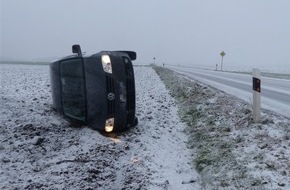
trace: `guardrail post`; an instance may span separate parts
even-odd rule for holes
[[[260,71],[259,69],[254,68],[253,71],[253,118],[254,122],[259,123],[261,119],[261,102],[260,98],[261,88]]]

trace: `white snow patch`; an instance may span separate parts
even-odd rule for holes
[[[52,103],[49,74],[49,66],[17,65],[0,64],[1,83],[0,138],[0,189],[83,189],[200,189],[198,175],[192,164],[193,157],[186,147],[187,136],[183,132],[185,127],[177,115],[177,108],[174,101],[155,72],[150,67],[135,67],[136,80],[137,114],[139,121],[138,126],[122,133],[105,136],[84,126],[80,128],[76,128],[52,109]]]

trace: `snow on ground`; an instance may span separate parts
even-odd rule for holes
[[[184,132],[186,126],[181,122],[177,115],[177,107],[174,100],[169,94],[164,85],[154,71],[148,67],[135,67],[137,98],[137,115],[139,119],[139,125],[124,133],[105,135],[85,127],[77,127],[66,120],[52,109],[52,102],[50,89],[49,66],[15,65],[0,64],[1,90],[0,105],[0,189],[200,189],[199,177],[192,164],[192,153],[186,148],[187,137]]]
[[[0,64],[0,83],[1,87],[0,108],[0,189],[151,189],[155,190],[196,189],[290,189],[290,120],[269,111],[262,110],[262,123],[253,123],[252,118],[251,105],[235,97],[172,72],[161,69],[157,70],[163,81],[159,78],[151,67],[135,67],[137,98],[137,115],[139,119],[139,125],[123,133],[106,135],[85,126],[78,127],[66,120],[52,109],[52,104],[48,66],[22,65],[14,65]],[[186,124],[180,121],[178,114]],[[163,83],[167,84],[168,91]]]
[[[185,76],[176,73],[170,70],[158,67],[154,67],[170,91],[170,93],[177,101],[179,106],[179,110],[182,120],[188,124],[187,130],[190,137],[188,143],[195,153],[194,161],[196,168],[200,174],[201,184],[202,188],[207,189],[276,189],[290,189],[290,120],[275,113],[262,109],[262,119],[261,123],[255,123],[253,122],[251,105],[233,96],[211,87],[189,79]]]

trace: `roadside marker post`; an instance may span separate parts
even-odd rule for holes
[[[257,123],[261,121],[261,102],[260,98],[261,88],[260,71],[259,69],[254,68],[253,71],[253,119],[255,123]]]

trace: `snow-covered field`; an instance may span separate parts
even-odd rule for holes
[[[153,69],[149,67],[135,67],[137,98],[137,115],[139,119],[138,126],[128,131],[118,134],[105,135],[85,127],[76,127],[52,110],[52,102],[50,89],[49,66],[21,65],[0,64],[0,82],[1,88],[0,107],[0,189],[119,189],[200,189],[200,179],[192,163],[193,157],[191,150],[187,149],[187,137],[184,131],[186,127],[177,116],[177,107],[174,100],[169,94],[165,87]]]
[[[106,135],[90,129],[85,126],[77,127],[70,123],[52,109],[52,102],[50,89],[49,66],[0,64],[0,83],[1,87],[0,108],[0,189],[147,189],[151,190],[234,189],[290,189],[290,120],[270,111],[262,110],[262,123],[252,123],[251,106],[238,98],[210,87],[188,79],[181,75],[162,68],[153,68],[159,73],[159,77],[151,67],[135,67],[138,125],[130,130],[122,133]]]

